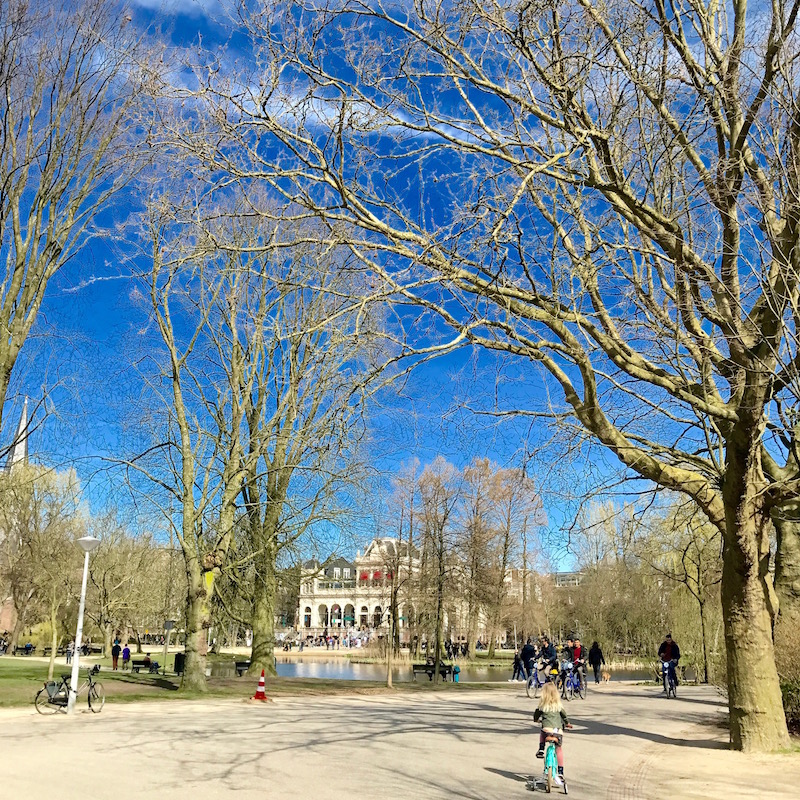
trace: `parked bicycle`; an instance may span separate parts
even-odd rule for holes
[[[584,700],[586,692],[585,683],[572,662],[568,661],[563,661],[561,667],[562,686],[561,693],[563,698],[570,701],[576,693]]]
[[[71,675],[62,675],[60,681],[46,681],[35,697],[35,706],[38,713],[43,714],[52,714],[61,711],[66,712],[69,696]],[[77,689],[77,696],[86,691],[89,710],[98,714],[104,706],[105,696],[102,684],[94,680],[94,676],[100,671],[100,665],[95,665],[88,673],[86,678]]]

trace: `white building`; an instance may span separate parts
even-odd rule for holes
[[[353,561],[340,558],[324,565],[311,561],[304,563],[298,601],[298,617],[302,632],[317,635],[327,628],[335,636],[337,629],[379,629],[388,625],[392,585],[416,573],[419,567],[419,553],[413,546],[409,552],[408,544],[392,538],[376,538],[369,545],[363,555],[359,553]],[[398,626],[402,635],[408,619],[413,618],[413,608],[400,590],[398,605]]]

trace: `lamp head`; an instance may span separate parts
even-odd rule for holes
[[[85,536],[78,539],[77,543],[86,554],[90,552],[100,545],[101,541],[100,539],[92,536]]]

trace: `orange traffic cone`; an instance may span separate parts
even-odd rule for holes
[[[262,669],[261,675],[259,679],[257,691],[255,695],[251,699],[255,700],[264,701],[268,701],[265,692],[265,671]]]

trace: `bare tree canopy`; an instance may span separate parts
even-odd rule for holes
[[[13,368],[41,307],[48,281],[78,252],[91,233],[90,224],[135,172],[134,162],[127,159],[145,144],[133,145],[130,131],[141,123],[135,111],[150,69],[142,47],[128,27],[129,15],[112,12],[105,0],[51,3],[0,0],[0,263],[0,421]]]
[[[285,200],[284,217],[314,217],[326,224],[330,243],[346,243],[379,282],[378,290],[431,312],[424,348],[468,342],[538,364],[561,397],[554,408],[518,407],[520,413],[558,412],[601,442],[637,475],[691,497],[725,538],[722,595],[725,616],[732,743],[742,749],[773,749],[788,743],[773,652],[772,627],[779,605],[769,572],[771,517],[800,493],[794,432],[798,388],[797,355],[800,106],[797,101],[797,4],[780,1],[751,11],[746,3],[648,2],[432,2],[403,6],[353,2],[260,4],[257,14],[244,1],[239,17],[255,51],[252,70],[234,77],[212,68],[198,73],[197,101],[203,108],[201,157],[223,176]],[[789,525],[778,550],[787,558],[798,529]]]

